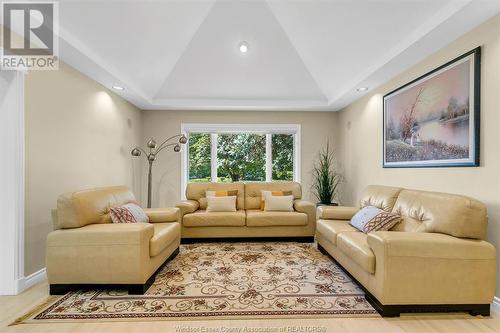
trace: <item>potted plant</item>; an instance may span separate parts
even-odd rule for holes
[[[337,196],[337,191],[341,176],[335,169],[335,157],[334,152],[330,147],[328,141],[326,147],[318,152],[318,161],[314,164],[312,172],[312,191],[314,195],[319,201],[316,206],[327,205],[338,205],[333,201]]]

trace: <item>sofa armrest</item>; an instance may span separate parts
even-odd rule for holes
[[[317,210],[318,219],[335,220],[349,220],[359,211],[359,207],[337,206],[319,206]]]
[[[180,209],[178,208],[146,208],[144,210],[148,217],[150,223],[156,223],[175,222],[179,221],[180,215]]]
[[[176,204],[176,207],[180,209],[180,214],[181,218],[185,215],[191,213],[192,213],[199,209],[199,202],[195,200],[185,200]]]
[[[484,240],[463,239],[443,234],[432,233],[381,231],[368,234],[367,241],[375,255],[375,269],[376,283],[370,288],[370,292],[383,304],[490,304],[495,293],[496,279],[496,259],[495,248]]]
[[[308,217],[308,223],[313,223],[314,225],[316,218],[316,209],[315,205],[311,202],[305,200],[297,199],[295,200],[294,200],[293,204],[295,211],[303,213],[306,213]]]
[[[92,224],[80,228],[62,229],[51,232],[47,237],[47,247],[68,246],[84,246],[107,245],[136,245],[147,244],[149,247],[149,240],[154,236],[154,226],[148,223],[123,223],[119,224],[108,223],[104,224]]]
[[[433,258],[460,259],[467,260],[472,259],[495,259],[496,255],[494,246],[487,242],[482,240],[464,239],[437,233],[404,232],[384,231],[375,232],[369,233],[367,239],[368,243],[374,252],[376,256],[393,257],[410,257]]]

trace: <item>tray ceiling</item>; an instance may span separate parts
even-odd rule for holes
[[[275,110],[338,110],[366,93],[356,91],[360,87],[374,88],[448,43],[500,11],[500,1],[483,0],[467,1],[458,0],[274,1],[208,1],[60,1],[60,58],[107,87],[122,86],[126,89],[117,93],[142,109]],[[248,45],[248,52],[242,54],[238,48],[243,41]]]

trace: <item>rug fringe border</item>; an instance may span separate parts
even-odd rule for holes
[[[250,320],[269,319],[273,320],[294,319],[339,319],[344,318],[371,319],[380,318],[379,313],[373,313],[371,314],[325,314],[303,315],[269,315],[263,316],[253,315],[243,316],[239,315],[217,316],[212,316],[202,317],[198,316],[188,317],[160,317],[138,318],[117,318],[67,319],[44,319],[39,321],[30,318],[15,325],[26,324],[73,323],[101,323],[124,322],[142,322],[165,321],[177,322],[196,321],[229,320],[227,321],[238,320]]]

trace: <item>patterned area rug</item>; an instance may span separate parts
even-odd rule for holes
[[[192,319],[196,318],[233,317],[245,318],[252,317],[301,317],[320,316],[324,317],[347,316],[373,316],[377,313],[365,299],[363,291],[329,258],[319,252],[314,244],[294,243],[245,243],[241,244],[225,243],[182,245],[180,254],[157,274],[155,282],[145,295],[128,295],[127,292],[116,290],[89,290],[69,293],[51,304],[47,305],[28,317],[28,322],[105,319],[135,319],[154,318],[178,320],[183,318]]]

